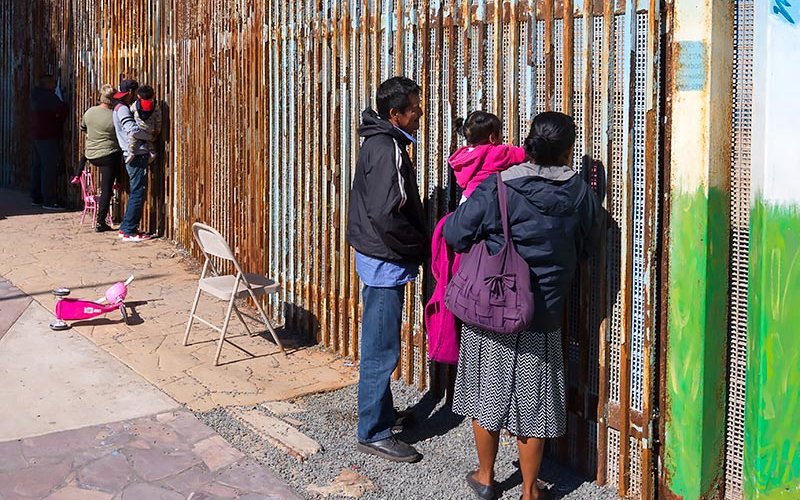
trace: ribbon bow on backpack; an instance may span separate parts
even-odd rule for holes
[[[496,174],[497,188],[504,243],[499,252],[493,255],[489,253],[485,240],[475,243],[466,254],[462,254],[458,270],[448,285],[445,296],[445,305],[454,315],[466,323],[488,331],[500,333],[517,333],[523,331],[532,324],[534,311],[534,298],[530,282],[530,266],[518,253],[512,241],[508,218],[508,202],[506,188],[501,176]]]

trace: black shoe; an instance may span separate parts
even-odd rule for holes
[[[63,211],[64,207],[56,203],[51,203],[53,204],[43,204],[42,207],[43,209],[51,211]]]
[[[476,474],[476,470],[467,474],[466,479],[468,485],[476,494],[479,498],[486,500],[492,500],[496,498],[496,492],[493,484],[485,485],[479,482],[474,476]]]
[[[101,233],[102,232],[113,231],[113,228],[107,224],[103,223],[101,224],[97,224],[95,227],[95,232]]]
[[[415,418],[413,413],[410,409],[399,411],[395,409],[395,421],[391,429],[393,433],[398,433],[402,432],[405,428],[409,428],[415,424]]]
[[[31,206],[41,206],[42,204],[42,202],[41,201],[31,200]]]
[[[364,453],[375,455],[390,461],[412,463],[417,462],[423,457],[416,449],[404,442],[399,440],[396,437],[392,436],[386,439],[369,443],[365,443],[359,442],[357,446],[358,450]]]

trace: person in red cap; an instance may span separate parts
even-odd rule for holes
[[[123,219],[119,228],[119,235],[123,241],[138,242],[150,239],[150,235],[139,231],[139,225],[143,212],[147,187],[147,172],[149,161],[149,151],[143,148],[131,152],[130,145],[141,133],[130,107],[134,103],[135,93],[139,86],[135,80],[126,79],[119,84],[119,91],[113,96],[118,101],[113,111],[113,121],[118,141],[126,162],[126,168],[129,179],[130,191]]]
[[[149,164],[155,160],[156,152],[155,141],[160,133],[162,120],[161,111],[154,98],[154,89],[148,85],[142,85],[136,92],[138,96],[138,100],[131,105],[131,111],[138,127],[139,131],[129,143],[129,154],[127,163],[132,161],[136,152],[142,150],[147,150],[149,155]]]

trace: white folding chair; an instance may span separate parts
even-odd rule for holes
[[[278,293],[281,287],[272,280],[260,275],[244,272],[224,238],[214,228],[198,222],[192,225],[194,237],[206,258],[199,281],[198,287],[190,313],[183,344],[188,345],[189,334],[195,319],[221,333],[214,360],[215,366],[219,364],[219,359],[229,324],[231,312],[235,312],[249,334],[253,335],[235,303],[235,299],[249,295],[253,300],[264,323],[276,343],[284,354],[286,353],[271,323],[263,309],[259,297]],[[222,329],[199,316],[196,312],[201,293],[202,291],[219,299],[229,301]],[[218,257],[232,262],[237,272],[235,275],[220,275],[210,256]],[[210,270],[210,276],[206,276]]]

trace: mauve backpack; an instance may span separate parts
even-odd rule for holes
[[[512,241],[509,227],[507,193],[506,187],[499,174],[497,174],[497,189],[504,239],[503,248],[495,255],[490,255],[485,240],[473,245],[469,251],[461,256],[459,267],[447,287],[445,301],[447,308],[457,317],[465,323],[492,332],[514,334],[525,330],[531,325],[534,315],[534,299],[530,283],[530,265],[518,254]]]

